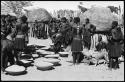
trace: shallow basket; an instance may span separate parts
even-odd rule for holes
[[[36,65],[37,69],[45,71],[46,70],[50,70],[48,69],[52,68],[53,64],[51,63],[41,61],[37,61],[36,63],[35,61],[35,67]]]
[[[59,64],[60,60],[58,59],[49,58],[47,59],[43,59],[44,62],[48,62],[54,64],[52,65],[57,66]]]
[[[19,70],[18,71],[15,71],[16,69],[18,69],[18,68],[15,68],[13,67],[13,70],[9,70],[9,69],[11,66],[5,69],[5,72],[7,72],[8,74],[10,74],[10,75],[19,75],[22,74],[26,72],[26,70],[25,67],[16,65],[15,66],[21,67],[23,69],[19,71]],[[13,65],[14,66],[14,65]],[[12,68],[11,68],[12,69]],[[13,71],[14,70],[14,71]]]
[[[67,52],[59,52],[60,57],[68,57],[69,53]]]
[[[59,55],[46,55],[45,58],[53,58],[58,59],[59,57]]]

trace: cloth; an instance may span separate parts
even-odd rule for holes
[[[75,25],[74,24],[73,31],[73,40],[71,44],[71,51],[76,51],[77,52],[78,51],[79,52],[83,50],[82,36],[82,28],[80,26],[78,27]]]
[[[113,29],[111,30],[111,34],[112,38],[110,39],[109,40],[108,46],[109,50],[109,55],[112,57],[120,57],[121,55],[122,50],[121,43],[120,43],[122,40],[123,39],[121,31],[118,31],[116,27],[115,29]]]
[[[90,26],[90,24],[87,24],[87,26],[86,24],[84,28],[83,31],[84,29],[83,36],[84,47],[88,47],[86,48],[90,49],[91,43],[91,34],[89,30]]]
[[[25,47],[25,39],[24,35],[17,35],[17,37],[15,39],[14,43],[15,49],[23,50]]]
[[[71,45],[71,51],[77,51],[75,52],[79,51],[82,51],[83,49],[83,47],[82,40],[78,39],[73,39],[73,41]]]
[[[95,50],[96,50],[96,46],[98,42],[98,34],[93,34],[95,35],[91,36],[91,45],[90,49]]]

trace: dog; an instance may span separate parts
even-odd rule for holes
[[[89,50],[85,49],[86,50],[83,50],[84,59],[86,59],[95,64],[95,66],[99,65],[99,61],[103,59],[104,59],[103,63],[104,61],[104,64],[108,64],[109,61],[108,56],[108,51],[107,53],[106,49],[103,49],[99,52],[93,50]]]
[[[103,59],[105,60],[103,61],[105,65],[109,63],[108,52],[104,49],[103,49],[99,52],[95,52],[92,54],[91,55],[91,59],[94,59],[95,60],[94,64],[95,62],[95,66],[99,65],[99,61]]]

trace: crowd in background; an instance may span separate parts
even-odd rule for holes
[[[102,51],[100,50],[105,49],[108,51],[109,55],[109,67],[112,68],[119,68],[118,63],[118,57],[120,57],[122,53],[121,53],[123,49],[122,50],[121,44],[123,44],[123,38],[120,27],[118,27],[118,23],[117,21],[113,21],[111,30],[109,32],[108,31],[106,35],[108,42],[109,43],[105,43],[102,39],[103,38],[100,34],[96,33],[96,25],[95,27],[87,17],[86,22],[86,23],[81,25],[80,22],[80,18],[78,17],[70,17],[70,20],[69,20],[64,17],[60,18],[53,18],[47,23],[48,27],[46,27],[46,23],[42,21],[35,21],[32,28],[32,36],[39,39],[41,38],[46,39],[50,37],[52,41],[54,44],[54,49],[55,53],[59,53],[57,52],[61,51],[62,45],[65,49],[68,45],[71,45],[71,49],[73,58],[73,64],[80,63],[79,59],[80,61],[81,51],[84,49],[82,48],[87,48],[89,51],[91,48],[93,35],[98,34],[98,43],[95,47],[97,51]],[[12,16],[8,15],[4,15],[2,16],[1,17],[1,36],[2,34],[1,43],[1,60],[2,65],[1,66],[3,71],[7,66],[7,62],[9,61],[11,65],[15,63],[14,57],[16,57],[16,61],[18,61],[20,60],[20,56],[22,52],[26,47],[29,40],[28,37],[28,33],[29,29],[26,15],[19,18]],[[115,58],[115,64],[113,64]]]

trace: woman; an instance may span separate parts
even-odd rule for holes
[[[80,58],[81,52],[83,49],[82,36],[82,26],[80,26],[80,18],[79,17],[75,17],[74,19],[74,23],[72,27],[73,37],[73,38],[71,45],[71,49],[73,58],[73,62],[74,66],[77,61],[77,64],[81,62],[79,62]]]
[[[27,22],[26,24],[27,18],[25,16],[21,16],[23,17],[19,18],[19,21],[17,25],[16,26],[16,35],[15,39],[14,44],[16,51],[16,55],[15,53],[17,60],[18,61],[19,61],[21,53],[25,48],[26,47],[25,43],[26,45],[26,39],[28,36],[28,27]],[[17,56],[17,54],[18,54],[18,55]]]
[[[121,45],[123,42],[123,36],[121,31],[119,27],[116,26],[118,26],[118,22],[117,21],[113,21],[112,24],[111,34],[109,38],[108,36],[109,45],[108,43],[109,49],[109,69],[115,68],[113,69],[115,69],[119,68],[119,64],[118,59],[121,55]]]

